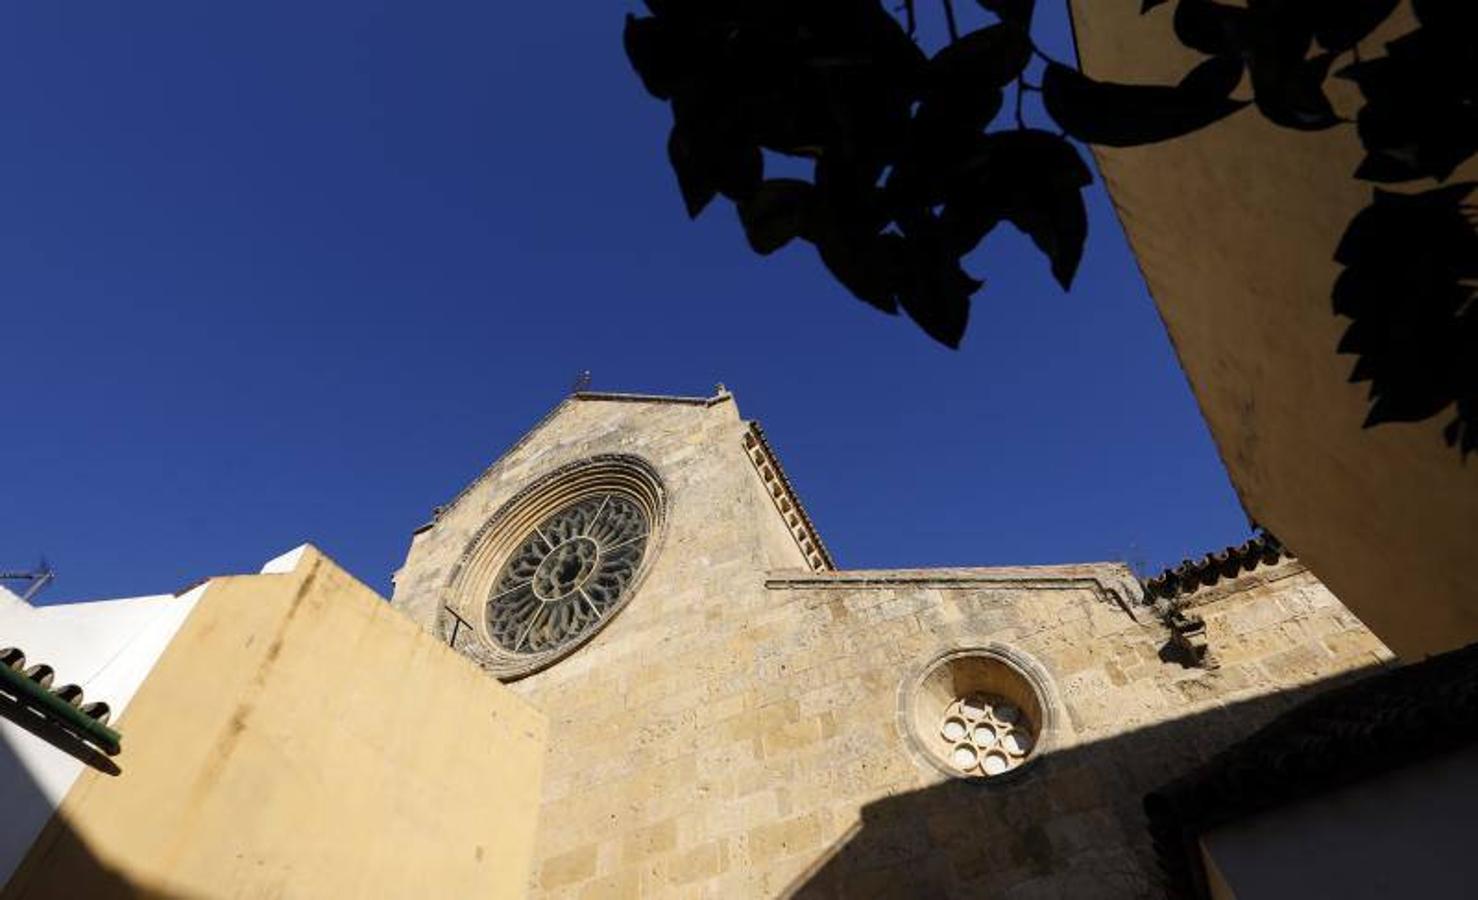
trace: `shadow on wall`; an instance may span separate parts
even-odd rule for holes
[[[80,834],[59,814],[53,814],[51,802],[9,742],[0,736],[0,834],[0,878],[13,863],[15,868],[0,888],[0,900],[56,900],[179,897],[137,884],[95,855]],[[6,697],[0,696],[0,717],[108,776],[121,777],[124,771],[117,762]],[[29,884],[36,873],[45,869],[53,874],[44,880],[48,887],[38,889]],[[59,866],[64,877],[54,877]]]
[[[1064,897],[1069,899],[1161,896],[1165,889],[1142,807],[1143,795],[1184,774],[1313,695],[1383,669],[1373,666],[1302,687],[1242,701],[1051,753],[1030,763],[1015,776],[996,783],[954,780],[876,801],[862,808],[861,821],[783,893],[790,898]]]

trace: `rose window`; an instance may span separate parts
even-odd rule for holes
[[[651,528],[642,507],[628,499],[612,493],[592,496],[565,507],[544,519],[519,543],[493,583],[486,607],[487,632],[501,649],[518,654],[537,654],[580,640],[616,608],[639,570]]]
[[[1009,771],[1022,763],[1035,746],[1034,727],[1020,707],[1000,695],[976,693],[953,701],[946,709],[938,732],[949,746],[948,759],[951,765],[962,774],[993,776]]]

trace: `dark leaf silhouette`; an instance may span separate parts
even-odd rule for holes
[[[1080,261],[1087,232],[1087,220],[1081,190],[1092,182],[1092,175],[1072,144],[1055,134],[1037,130],[1017,130],[988,135],[979,140],[975,154],[960,173],[958,186],[941,215],[948,246],[962,253],[974,247],[1000,220],[1007,220],[1028,235],[1049,260],[1054,276],[1065,290],[1070,287]]]
[[[684,58],[686,49],[680,37],[668,22],[654,18],[638,18],[628,13],[623,34],[625,50],[648,92],[660,99],[670,99],[688,63]]]
[[[1350,49],[1367,37],[1381,23],[1386,20],[1399,4],[1399,0],[1323,0],[1315,5],[1314,24],[1314,38],[1323,49],[1331,51],[1342,51]]]
[[[1243,78],[1244,66],[1239,58],[1221,57],[1204,61],[1189,72],[1181,82],[1180,89],[1190,94],[1218,99],[1226,99],[1238,86]]]
[[[1368,153],[1356,176],[1381,183],[1428,177],[1445,180],[1459,164],[1478,151],[1478,65],[1478,23],[1467,21],[1477,17],[1470,4],[1466,16],[1450,6],[1430,1],[1417,7],[1424,26],[1387,44],[1387,55],[1353,64],[1339,73],[1357,83],[1366,101],[1358,116],[1359,134]]]
[[[1413,9],[1418,19],[1423,25],[1448,33],[1472,35],[1478,28],[1478,7],[1467,0],[1413,0]]]
[[[965,274],[955,257],[940,239],[936,225],[931,224],[914,230],[904,245],[904,285],[899,300],[905,311],[932,338],[952,348],[959,346],[967,324],[970,297],[983,283]]]
[[[1013,25],[1001,24],[979,30],[963,37],[942,50],[928,63],[925,86],[918,118],[928,133],[925,139],[934,141],[945,139],[951,131],[978,132],[986,127],[1000,109],[1002,99],[1001,88],[1019,76],[1031,58],[1032,46],[1024,31]]]
[[[1027,83],[1035,0],[975,0],[998,21],[950,41],[929,58],[913,39],[916,2],[901,8],[907,27],[874,0],[646,0],[652,16],[627,16],[623,38],[626,52],[648,93],[671,104],[673,123],[667,148],[686,211],[695,218],[719,195],[734,202],[751,249],[768,255],[798,239],[812,244],[834,279],[859,299],[891,315],[904,310],[930,337],[953,348],[962,340],[979,282],[961,264],[1002,221],[1016,226],[1047,257],[1055,280],[1068,289],[1081,261],[1087,228],[1082,192],[1092,175],[1072,142],[1028,123],[1022,92],[1040,89],[1047,114],[1067,135],[1087,143],[1123,147],[1169,140],[1199,130],[1253,104],[1261,117],[1283,128],[1310,131],[1344,125],[1324,91],[1336,60],[1364,97],[1356,119],[1366,155],[1355,176],[1372,182],[1443,181],[1478,150],[1478,0],[1411,0],[1419,28],[1388,42],[1384,56],[1361,46],[1400,7],[1400,0],[1179,0],[1157,21],[1204,58],[1176,85],[1127,85],[1099,81],[1049,61],[1038,86]],[[1352,319],[1338,350],[1357,356],[1351,379],[1372,385],[1368,424],[1423,419],[1455,405],[1457,415],[1443,435],[1465,454],[1478,447],[1478,240],[1466,185],[1406,194],[1382,193],[1351,224],[1338,250],[1343,272],[1334,289],[1335,311]],[[764,149],[813,163],[813,180],[765,177]],[[1007,98],[1015,103],[1015,128],[991,131]],[[1170,4],[1172,0],[1141,0],[1141,14]],[[939,8],[954,34],[953,6]]]
[[[682,133],[679,127],[674,126],[669,135],[668,148],[669,160],[676,174],[686,210],[690,218],[696,218],[718,192],[704,164],[697,157],[691,139]]]
[[[1089,143],[1111,146],[1129,146],[1156,142],[1188,134],[1244,108],[1248,103],[1228,97],[1236,82],[1225,73],[1242,70],[1240,60],[1213,59],[1203,62],[1177,86],[1129,85],[1095,81],[1075,70],[1055,63],[1049,65],[1043,80],[1044,103],[1055,121],[1072,136]],[[1226,91],[1219,95],[1208,88],[1213,81]]]
[[[928,87],[931,92],[951,89],[962,83],[982,83],[998,88],[1009,83],[1022,73],[1031,58],[1032,46],[1024,30],[1017,25],[1002,23],[969,33],[939,51],[928,63]]]
[[[1175,34],[1185,45],[1208,55],[1244,59],[1249,69],[1256,102],[1263,115],[1278,125],[1303,130],[1316,130],[1331,127],[1340,121],[1323,93],[1323,83],[1336,53],[1354,45],[1390,13],[1396,0],[1255,0],[1244,7],[1208,0],[1179,0],[1174,16]],[[1310,57],[1310,50],[1316,38],[1327,52]]]
[[[810,210],[804,225],[806,239],[814,243],[824,264],[834,277],[856,297],[884,312],[896,315],[904,262],[904,241],[899,235],[860,228],[838,213],[833,205],[819,198]]]
[[[1359,355],[1351,381],[1370,381],[1371,406],[1365,425],[1369,427],[1386,421],[1420,421],[1456,404],[1456,417],[1446,430],[1447,440],[1465,455],[1478,447],[1478,231],[1474,230],[1475,208],[1465,203],[1476,183],[1460,183],[1411,195],[1375,190],[1374,202],[1353,219],[1334,256],[1344,268],[1333,291],[1334,312],[1353,320],[1338,346],[1339,352]]]
[[[753,249],[764,256],[787,244],[802,232],[806,219],[811,190],[810,183],[795,179],[772,179],[763,182],[757,190],[738,204],[738,212],[747,237]]]
[[[1255,56],[1249,64],[1256,105],[1266,118],[1278,125],[1301,130],[1323,130],[1341,122],[1324,92],[1323,84],[1336,54],[1324,53],[1308,59],[1271,54]]]
[[[978,0],[979,4],[987,10],[997,15],[1002,21],[1024,26],[1029,25],[1034,11],[1035,0]]]
[[[1173,24],[1177,38],[1186,46],[1211,56],[1250,56],[1252,12],[1246,8],[1205,0],[1180,0],[1174,12]]]

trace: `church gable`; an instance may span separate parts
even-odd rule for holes
[[[1155,859],[1139,805],[1146,792],[1268,721],[1292,696],[1385,663],[1387,650],[1299,566],[1265,565],[1207,586],[1210,571],[1197,574],[1195,597],[1161,605],[1118,563],[989,568],[838,570],[763,433],[722,392],[708,399],[579,394],[567,400],[418,533],[396,585],[395,604],[551,717],[532,894],[640,896],[697,891],[709,896],[995,896],[1019,889],[1029,894],[1143,896],[1156,886]]]
[[[415,533],[406,564],[395,577],[394,605],[500,677],[515,677],[539,669],[573,649],[560,635],[589,640],[656,574],[659,591],[683,593],[676,573],[720,561],[751,571],[756,581],[768,568],[828,569],[832,561],[757,427],[740,419],[732,396],[722,389],[707,399],[581,392],[566,399]],[[641,559],[619,567],[609,552],[631,554],[635,542],[598,549],[595,539],[618,512],[639,516],[644,523]],[[564,593],[552,596],[550,574],[560,574],[551,558],[563,558],[570,567]],[[568,535],[570,515],[591,517]],[[561,529],[561,535],[540,534],[540,528]]]

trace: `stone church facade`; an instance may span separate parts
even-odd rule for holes
[[[1298,562],[1269,543],[1255,541],[1142,586],[1121,563],[948,569],[838,570],[759,427],[741,418],[733,397],[722,389],[706,399],[581,393],[567,399],[419,530],[395,579],[394,605],[548,715],[549,733],[529,894],[541,897],[1134,897],[1159,893],[1161,877],[1142,805],[1145,794],[1196,766],[1318,690],[1386,666],[1391,653]]]

